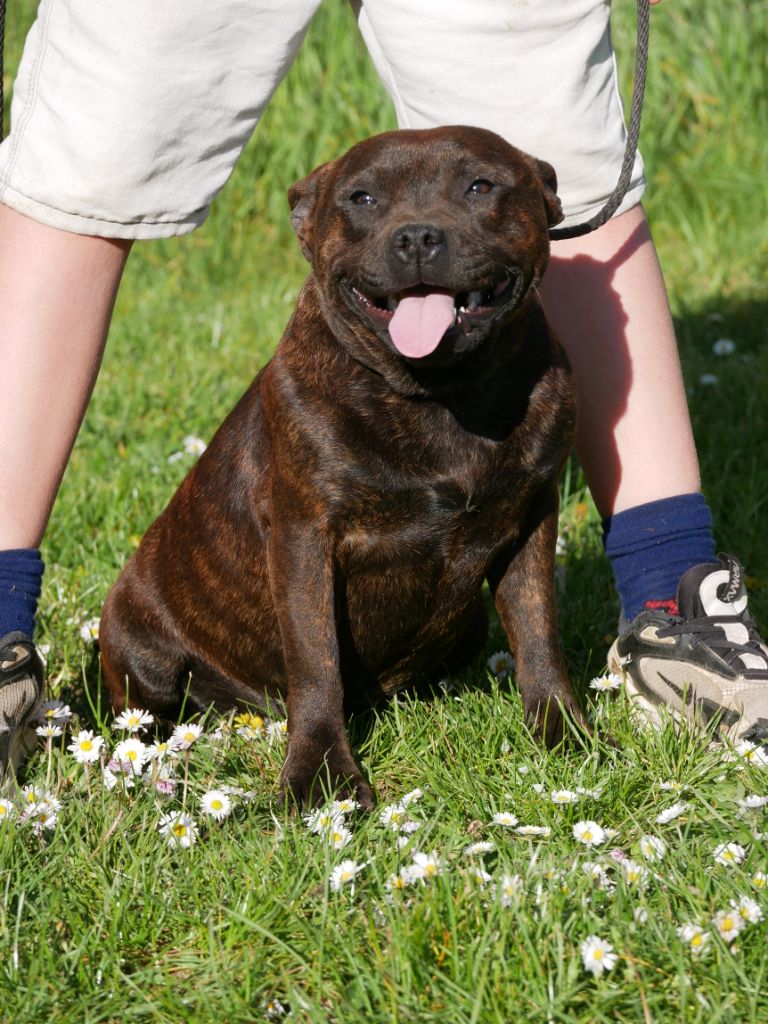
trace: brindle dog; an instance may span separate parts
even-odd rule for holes
[[[361,142],[336,161],[323,165],[288,191],[293,225],[312,270],[277,350],[146,535],[107,598],[99,631],[104,674],[114,706],[139,705],[172,722],[180,713],[287,702],[289,739],[281,780],[282,798],[310,804],[322,797],[318,776],[370,808],[374,796],[354,760],[345,729],[344,711],[468,664],[482,649],[488,630],[482,587],[486,579],[516,658],[519,692],[529,718],[551,745],[563,732],[562,707],[580,721],[556,633],[553,569],[558,509],[557,480],[573,439],[577,396],[566,356],[546,322],[536,288],[548,263],[548,226],[561,220],[554,170],[487,131],[463,126],[389,133]]]

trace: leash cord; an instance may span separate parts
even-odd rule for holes
[[[550,230],[550,239],[558,240],[582,236],[591,232],[608,221],[617,210],[625,196],[630,183],[636,155],[640,129],[646,79],[650,29],[649,0],[637,0],[637,37],[632,101],[624,156],[621,171],[616,187],[601,210],[589,220],[580,225],[567,228],[555,228]]]
[[[619,207],[629,187],[638,145],[646,78],[649,37],[649,0],[637,0],[637,39],[633,91],[629,124],[624,158],[617,186],[602,209],[587,222],[570,228],[554,229],[550,230],[550,239],[555,240],[577,237],[591,232],[608,221]],[[4,92],[3,88],[4,66],[4,33],[6,0],[0,0],[0,143],[3,139]]]
[[[0,0],[0,143],[3,139],[4,90],[3,89],[4,67],[4,62],[3,58],[4,50],[5,3],[5,0]]]

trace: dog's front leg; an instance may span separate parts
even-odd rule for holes
[[[268,548],[270,583],[281,633],[287,683],[288,729],[288,748],[280,779],[281,800],[309,806],[322,803],[326,789],[354,797],[364,809],[374,806],[374,796],[355,762],[348,741],[343,712],[343,687],[340,670],[334,595],[334,566],[330,542],[313,523],[282,523],[272,526]]]
[[[526,534],[510,553],[497,561],[488,577],[500,618],[515,655],[517,680],[528,721],[549,746],[556,744],[563,736],[562,709],[567,710],[578,724],[587,728],[570,686],[558,635],[554,587],[554,562],[558,524],[558,496],[555,490],[537,509]]]

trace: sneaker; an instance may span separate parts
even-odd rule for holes
[[[768,649],[747,609],[748,600],[742,566],[734,557],[719,554],[719,564],[701,564],[688,570],[680,580],[676,601],[658,602],[638,615],[620,634],[608,654],[609,670],[624,674],[628,693],[650,722],[659,727],[664,716],[659,711],[666,709],[679,719],[683,717],[733,741],[768,742]]]
[[[44,668],[42,660],[31,639],[22,632],[12,632],[0,638],[0,783],[11,765],[14,772],[33,747],[27,724],[41,702],[43,691]]]

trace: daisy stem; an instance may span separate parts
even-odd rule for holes
[[[183,788],[182,799],[182,808],[186,809],[186,802],[188,786],[188,778],[190,754],[190,748],[188,747],[185,752],[185,764]]]
[[[47,738],[47,754],[46,785],[46,790],[49,790],[50,786],[51,773],[52,769],[52,738],[49,734]]]
[[[90,767],[88,761],[84,765],[85,772],[86,786],[88,795],[90,801],[91,796],[90,773]]]

